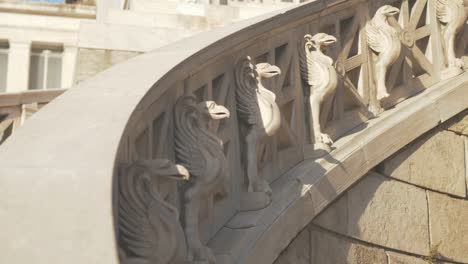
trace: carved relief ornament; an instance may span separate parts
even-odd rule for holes
[[[201,242],[199,231],[199,211],[201,202],[209,196],[214,194],[215,190],[224,190],[222,194],[226,194],[225,186],[226,180],[226,160],[224,154],[222,141],[213,133],[208,129],[210,120],[218,120],[229,118],[230,114],[229,110],[223,106],[219,105],[212,101],[208,101],[197,104],[195,96],[183,96],[178,99],[175,108],[175,142],[176,158],[177,162],[187,168],[191,176],[189,182],[186,184],[182,195],[183,199],[184,214],[182,219],[184,226],[188,252],[188,261],[191,263],[207,263],[212,264],[216,263],[216,259],[212,251]]]
[[[333,59],[323,53],[324,48],[336,42],[336,37],[323,33],[319,33],[313,36],[308,34],[304,36],[304,45],[300,51],[300,66],[302,79],[306,82],[309,87],[309,115],[310,119],[309,123],[309,127],[311,138],[314,138],[314,148],[329,151],[333,142],[329,135],[323,133],[321,121],[321,115],[327,116],[329,109],[323,109],[324,102],[332,99],[335,93],[338,81],[336,69],[333,65]]]
[[[184,263],[186,259],[186,250],[184,233],[179,222],[179,211],[173,206],[164,200],[156,189],[156,183],[159,177],[181,181],[189,179],[189,172],[182,166],[176,165],[166,159],[157,159],[155,160],[139,160],[124,168],[119,176],[118,217],[119,242],[122,264],[175,264]]]
[[[447,70],[442,74],[447,78],[461,73],[464,66],[463,60],[456,58],[455,51],[456,36],[464,27],[467,16],[465,9],[463,0],[437,0],[436,7],[436,12],[438,20],[442,25],[442,34],[444,51],[444,55],[447,60]]]
[[[376,59],[373,62],[373,66],[375,77],[376,93],[376,97],[379,101],[389,96],[386,84],[386,75],[390,66],[394,64],[400,55],[401,49],[401,44],[398,30],[390,25],[388,19],[393,16],[397,15],[400,12],[398,8],[388,5],[384,5],[378,9],[372,20],[368,22],[366,26],[367,40],[369,46],[377,55]]]
[[[276,95],[271,91],[265,88],[262,83],[263,79],[271,78],[282,73],[277,66],[266,63],[253,64],[249,56],[239,61],[236,68],[236,82],[237,86],[236,93],[237,110],[242,129],[240,134],[243,138],[245,152],[242,156],[245,158],[246,170],[248,181],[248,194],[241,206],[243,210],[254,210],[266,207],[271,201],[271,190],[268,183],[259,176],[258,169],[260,150],[265,147],[265,140],[269,137],[277,133],[281,124],[281,117],[279,108],[276,102]]]

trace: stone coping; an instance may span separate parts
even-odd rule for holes
[[[16,106],[18,105],[36,103],[47,103],[51,101],[66,91],[66,89],[53,89],[49,90],[33,90],[15,93],[3,93],[5,94],[0,93],[0,107]]]

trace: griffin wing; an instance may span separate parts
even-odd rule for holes
[[[249,124],[253,125],[257,123],[257,118],[259,114],[259,109],[257,99],[257,82],[255,76],[255,70],[250,58],[251,57],[246,57],[238,63],[235,74],[237,87],[236,92],[236,97],[237,111],[240,118]]]
[[[322,75],[321,71],[321,67],[317,58],[314,54],[311,53],[305,42],[304,43],[303,48],[299,48],[300,67],[301,75],[302,79],[311,87],[319,86],[322,80],[321,75]]]
[[[376,52],[379,53],[384,52],[385,48],[382,43],[383,43],[380,31],[372,22],[367,23],[366,27],[367,41],[370,48]]]
[[[204,148],[199,139],[200,128],[198,127],[193,118],[188,116],[193,114],[197,111],[195,105],[196,99],[192,96],[182,96],[176,104],[175,115],[175,150],[177,163],[185,167],[193,177],[199,177],[206,171],[206,162],[204,158],[207,154],[203,152]]]
[[[141,180],[136,173],[138,173],[137,168],[133,167],[126,168],[125,173],[120,175],[118,204],[119,204],[119,233],[120,242],[126,250],[138,258],[149,258],[153,253],[158,244],[157,240],[157,236],[151,226],[151,224],[148,218],[148,206],[149,200],[146,191],[139,189],[137,181]]]
[[[449,23],[455,19],[457,19],[455,17],[457,5],[456,1],[450,0],[437,0],[436,6],[436,10],[437,18],[443,23]]]

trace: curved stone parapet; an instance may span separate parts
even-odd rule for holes
[[[398,19],[389,18],[388,25],[394,28],[403,43],[401,54],[387,70],[386,88],[390,96],[377,101],[377,78],[373,69],[375,56],[367,41],[366,23],[383,4],[378,1],[357,1],[321,0],[249,20],[178,42],[122,63],[73,88],[46,106],[1,146],[0,153],[0,222],[3,226],[0,263],[97,263],[106,264],[152,262],[174,263],[183,258],[189,263],[272,263],[295,236],[321,211],[376,165],[424,133],[468,107],[468,75],[464,70],[449,78],[440,72],[445,68],[441,30],[438,26],[434,0],[388,1],[401,11]],[[154,236],[130,240],[138,224],[131,223],[134,213],[145,226],[156,226]],[[323,36],[309,40],[319,54],[301,65],[300,60],[306,35]],[[145,170],[126,173],[127,164],[146,164]],[[151,251],[156,244],[165,246],[157,252],[171,252],[171,256],[160,258]],[[466,60],[466,44],[456,47],[457,56]],[[248,55],[251,61],[248,67],[237,67]],[[320,102],[309,105],[305,98],[315,97]],[[161,165],[161,161],[168,159],[172,171]],[[241,95],[252,100],[236,100]],[[325,53],[322,48],[334,42]],[[247,154],[255,159],[244,160]]]

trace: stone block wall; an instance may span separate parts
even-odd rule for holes
[[[468,201],[467,190],[468,175],[467,171],[468,149],[468,110],[422,136],[379,165],[320,214],[298,235],[276,261],[275,264],[342,264],[346,263],[367,264],[397,264],[450,263],[468,263]]]
[[[77,64],[76,68],[75,79],[76,83],[83,81],[107,69],[116,64],[127,60],[131,58],[140,54],[142,54],[139,52],[111,50],[96,49],[80,48],[78,54]]]

